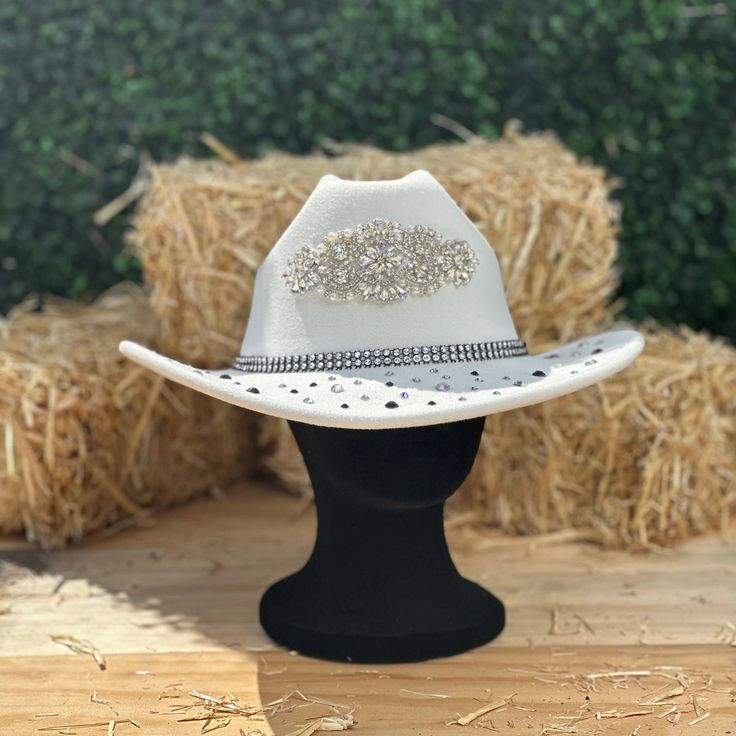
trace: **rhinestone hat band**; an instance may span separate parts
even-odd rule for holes
[[[272,357],[239,355],[234,362],[233,368],[244,372],[265,373],[303,372],[342,369],[387,367],[436,363],[448,363],[498,359],[524,356],[528,354],[526,345],[522,340],[510,340],[464,344],[441,345],[414,347],[330,352]]]
[[[405,227],[396,222],[378,219],[366,224],[329,234],[315,247],[304,247],[292,256],[283,275],[292,292],[300,295],[314,290],[332,301],[347,301],[355,299],[386,304],[403,300],[410,295],[429,295],[448,283],[458,287],[467,284],[473,275],[478,262],[472,247],[464,240],[445,240],[431,228],[420,225]]]

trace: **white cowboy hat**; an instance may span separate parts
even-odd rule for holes
[[[427,425],[478,417],[552,399],[590,385],[624,368],[642,351],[643,338],[632,330],[609,331],[532,356],[518,337],[507,306],[497,258],[481,234],[429,172],[418,170],[397,181],[357,182],[325,176],[258,270],[251,312],[240,354],[231,367],[208,371],[180,363],[127,340],[119,348],[127,356],[167,378],[233,404],[282,418],[331,427],[378,429]]]

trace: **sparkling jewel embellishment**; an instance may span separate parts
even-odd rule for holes
[[[374,368],[396,366],[443,364],[500,359],[527,355],[526,343],[517,339],[489,342],[364,350],[355,350],[280,356],[238,356],[234,362],[234,368],[243,372],[272,373],[327,371],[357,368]],[[438,374],[438,369],[432,366],[429,373]],[[330,374],[327,381],[335,381],[337,377]],[[449,374],[444,374],[442,378],[449,378]]]
[[[357,299],[387,303],[403,300],[409,295],[429,295],[447,283],[457,287],[467,284],[473,275],[478,262],[472,249],[466,241],[443,239],[436,231],[421,225],[405,227],[395,222],[377,219],[369,223],[327,235],[317,247],[304,247],[289,260],[284,277],[293,293],[301,294],[316,290],[331,300],[343,301]]]

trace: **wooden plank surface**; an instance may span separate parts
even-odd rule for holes
[[[60,733],[107,734],[113,720],[115,734],[188,735],[226,723],[184,720],[201,714],[191,690],[218,697],[230,693],[254,711],[251,717],[235,716],[216,734],[287,735],[323,716],[354,719],[355,734],[461,734],[472,729],[507,734],[638,734],[736,734],[736,550],[717,537],[696,539],[676,551],[643,557],[605,551],[583,544],[535,544],[497,539],[486,549],[478,550],[478,536],[452,529],[448,537],[460,571],[491,589],[507,604],[509,625],[497,642],[457,657],[412,665],[368,666],[317,661],[276,648],[260,630],[257,619],[258,596],[270,582],[298,567],[307,557],[314,532],[314,514],[289,497],[254,486],[236,489],[217,499],[205,499],[161,517],[149,529],[136,529],[63,553],[44,554],[17,540],[0,541],[0,735]],[[90,655],[73,653],[52,636],[89,640],[105,658],[106,670],[101,670]],[[464,726],[450,723],[479,709],[498,706]]]

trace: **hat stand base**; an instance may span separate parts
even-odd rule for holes
[[[260,614],[262,626],[274,641],[303,654],[326,659],[367,663],[409,662],[460,653],[496,638],[506,623],[503,604],[492,594],[459,574],[449,554],[443,528],[443,504],[467,476],[477,451],[484,422],[482,418],[441,425],[404,429],[380,430],[335,429],[289,422],[306,463],[314,488],[318,519],[317,536],[313,552],[303,569],[271,586],[261,600]]]

